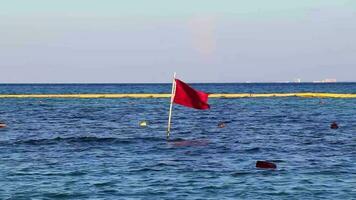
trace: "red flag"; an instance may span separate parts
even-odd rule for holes
[[[200,91],[195,90],[185,83],[179,80],[180,79],[175,79],[176,87],[174,99],[174,103],[182,105],[188,107],[205,110],[210,108],[209,104],[207,103],[208,101],[208,94]]]

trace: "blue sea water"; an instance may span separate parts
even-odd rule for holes
[[[209,99],[211,109],[206,111],[196,110],[174,105],[171,139],[166,141],[166,130],[169,104],[170,99],[0,99],[0,121],[6,122],[8,127],[0,130],[0,199],[181,199],[356,199],[356,99],[326,99],[290,97],[288,98],[267,98]],[[0,84],[0,94],[47,93],[170,93],[170,84]],[[225,93],[316,92],[356,93],[356,83],[339,83],[335,84],[192,84],[195,88],[211,93]],[[277,164],[277,170],[263,170],[254,168],[257,160],[268,160]],[[341,128],[334,130],[329,128],[332,121],[337,122]],[[138,127],[141,120],[148,121],[148,127]],[[218,128],[217,124],[223,120],[226,124],[226,128]]]

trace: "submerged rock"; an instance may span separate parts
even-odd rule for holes
[[[339,127],[337,123],[335,122],[333,122],[330,126],[331,129],[338,129]]]
[[[273,162],[262,161],[258,161],[256,162],[256,166],[257,168],[270,169],[275,169],[277,168],[276,164],[272,163]]]

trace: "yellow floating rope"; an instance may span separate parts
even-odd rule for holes
[[[0,94],[0,98],[169,98],[172,94]],[[209,98],[256,98],[260,97],[264,98],[269,97],[292,97],[315,98],[356,98],[356,94],[349,94],[327,93],[268,93],[264,94],[248,93],[234,93],[236,94],[229,93],[224,94],[209,94]]]

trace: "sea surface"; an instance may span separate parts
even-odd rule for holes
[[[208,99],[212,109],[203,111],[174,105],[173,111],[171,139],[166,141],[166,133],[169,103],[169,98],[150,99],[0,99],[0,120],[6,123],[8,127],[0,130],[0,199],[134,199],[331,199],[356,199],[356,99],[328,99],[289,97],[285,98],[270,98]],[[170,93],[170,84],[0,84],[0,94],[9,94],[106,93]],[[197,89],[210,93],[261,93],[284,92],[317,92],[356,93],[356,83],[312,84],[254,84],[191,84]],[[276,170],[256,169],[255,164],[259,159],[274,162],[277,166]],[[339,125],[339,129],[330,129],[330,125],[335,120]],[[140,127],[139,122],[144,120],[148,122],[148,126]],[[218,128],[218,122],[225,122],[225,128]]]

